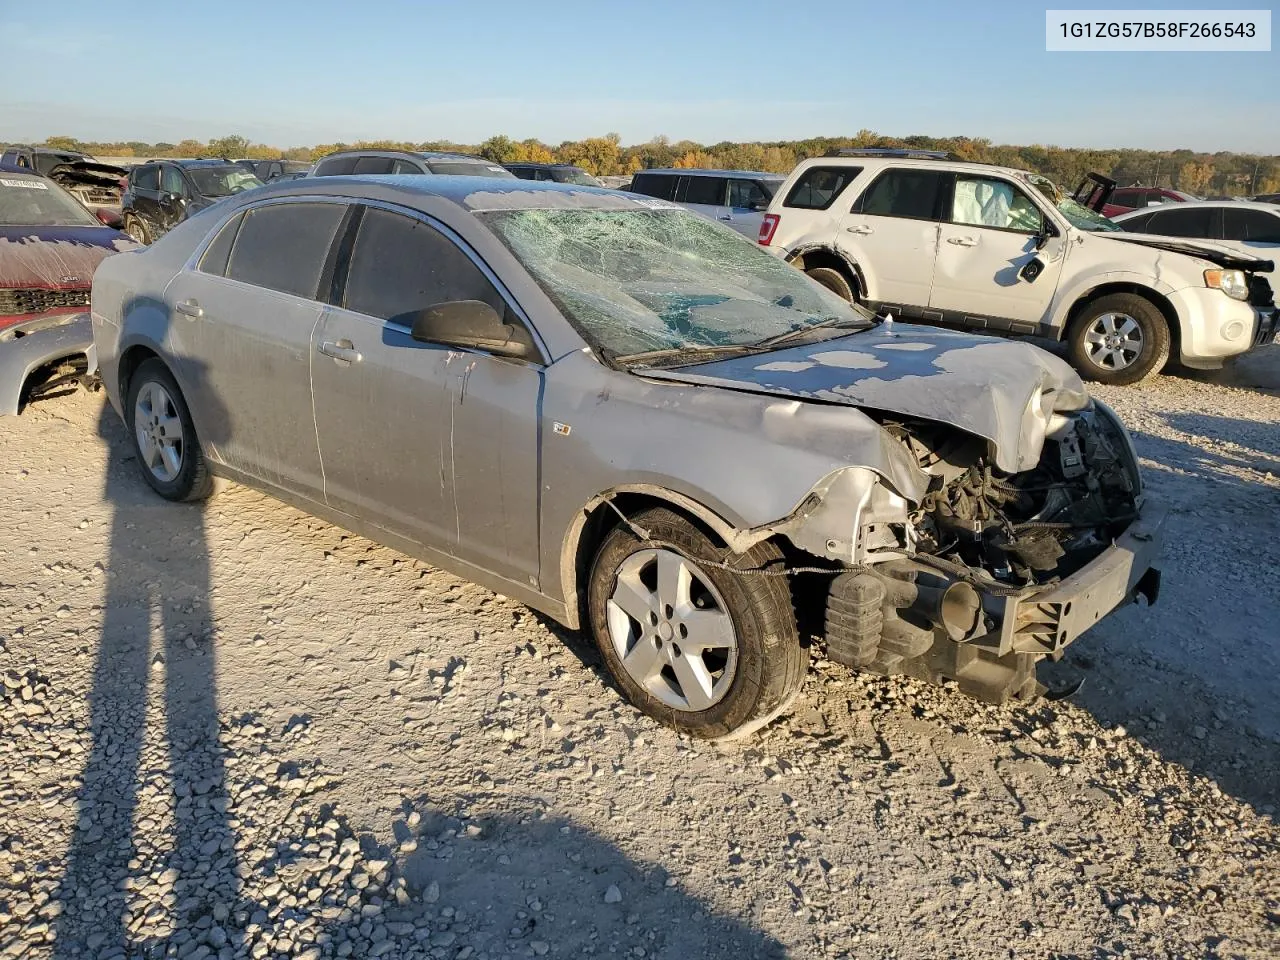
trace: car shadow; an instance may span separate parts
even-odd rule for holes
[[[97,433],[109,450],[102,494],[111,511],[101,627],[89,701],[91,743],[76,798],[76,821],[55,899],[63,907],[56,920],[56,958],[121,956],[131,951],[130,917],[136,918],[136,901],[131,893],[156,879],[171,892],[167,909],[170,937],[186,941],[210,926],[209,916],[236,911],[240,887],[217,715],[215,621],[209,602],[210,576],[203,504],[172,503],[157,496],[142,479],[133,438],[112,407],[103,403]],[[162,733],[148,729],[149,689],[162,684]],[[128,305],[169,321],[168,308],[158,300],[135,301]],[[153,777],[145,772],[163,763],[167,757],[167,776]],[[208,423],[226,424],[216,409],[208,412]]]

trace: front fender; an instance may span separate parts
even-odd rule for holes
[[[1167,300],[1170,294],[1187,286],[1179,277],[1169,278],[1158,270],[1152,273],[1139,272],[1114,264],[1095,270],[1085,271],[1063,280],[1056,293],[1048,322],[1057,335],[1061,337],[1075,305],[1094,291],[1105,286],[1124,285],[1151,290]],[[1068,273],[1072,273],[1069,259]]]

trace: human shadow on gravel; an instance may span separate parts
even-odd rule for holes
[[[143,912],[155,907],[166,920],[147,919],[149,931],[169,929],[163,943],[203,942],[216,956],[219,947],[235,949],[238,942],[218,920],[236,912],[239,884],[218,730],[209,562],[202,505],[169,503],[152,491],[140,475],[133,438],[112,408],[104,402],[98,432],[109,449],[103,495],[112,510],[100,637],[89,702],[91,744],[77,797],[77,817],[56,899],[63,906],[56,922],[55,957],[108,959],[158,948],[138,933]],[[148,688],[162,682],[164,737],[147,737]],[[153,771],[142,765],[143,749],[167,756],[167,771]],[[135,820],[150,824],[147,834],[135,833]],[[134,304],[168,313],[163,303]],[[163,753],[149,742],[163,740]],[[148,888],[140,897],[129,890]]]

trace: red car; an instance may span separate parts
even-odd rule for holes
[[[1136,209],[1160,204],[1193,201],[1200,198],[1170,189],[1155,187],[1133,186],[1115,189],[1101,211],[1104,216],[1111,217]]]
[[[0,163],[0,414],[16,414],[27,401],[75,386],[89,377],[92,336],[89,309],[90,286],[95,268],[106,256],[138,246],[120,232],[101,223],[57,183],[22,168]]]

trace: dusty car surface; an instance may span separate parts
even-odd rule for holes
[[[871,671],[957,680],[962,690],[993,701],[1036,693],[1035,662],[1062,650],[1121,602],[1156,593],[1162,512],[1145,501],[1134,451],[1122,425],[1061,360],[1026,344],[878,321],[728,229],[653,198],[564,185],[457,177],[325,177],[267,186],[197,215],[143,253],[107,260],[93,280],[94,337],[107,395],[128,426],[145,482],[173,501],[203,498],[217,473],[257,486],[318,515],[520,600],[573,628],[589,629],[619,687],[641,710],[694,736],[719,737],[750,731],[787,709],[808,666],[797,609],[837,659]]]
[[[23,169],[0,164],[0,414],[17,414],[26,403],[85,382],[89,374],[89,350],[92,340],[88,310],[91,278],[98,264],[108,255],[135,247],[123,234],[100,223],[57,184]]]
[[[1272,264],[1209,243],[1128,233],[1036,173],[953,159],[931,150],[843,149],[837,155],[802,161],[773,197],[760,229],[759,242],[841,295],[904,317],[952,327],[1041,336],[1065,341],[1073,366],[1088,378],[1112,384],[1132,384],[1160,371],[1172,356],[1190,368],[1216,369],[1229,359],[1273,341],[1278,325],[1272,288],[1261,274]]]

